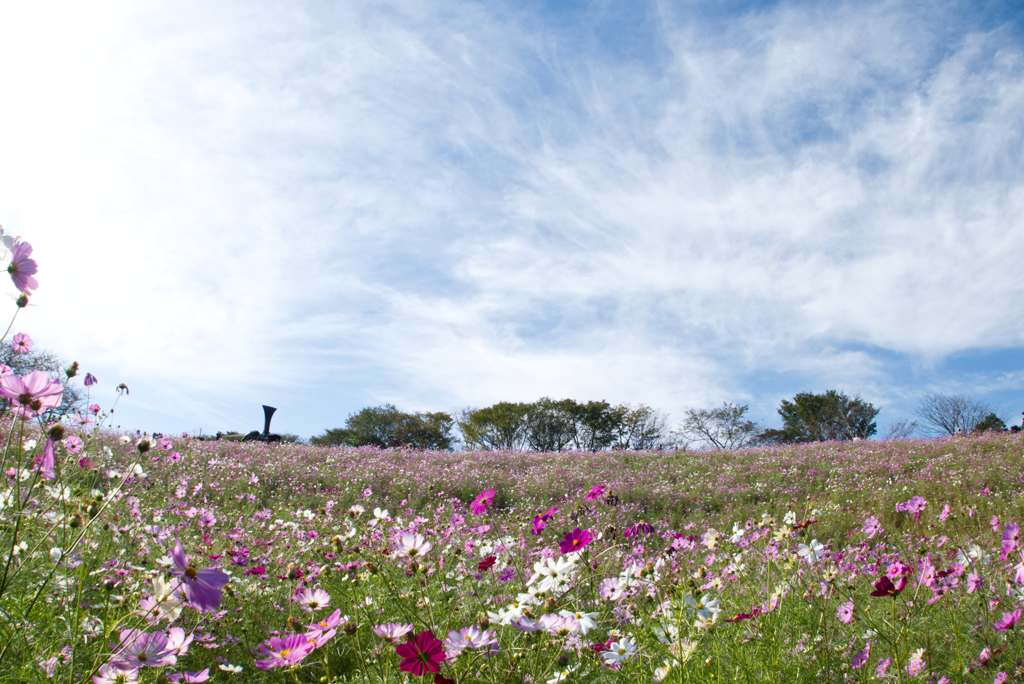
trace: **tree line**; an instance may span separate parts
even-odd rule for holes
[[[712,409],[687,409],[681,425],[672,431],[665,414],[647,405],[612,404],[606,401],[554,400],[546,397],[531,403],[500,402],[486,408],[466,408],[452,415],[444,412],[405,413],[391,404],[365,408],[349,416],[343,428],[330,429],[311,439],[312,444],[327,445],[397,447],[450,450],[460,443],[469,449],[553,451],[572,450],[643,450],[663,448],[739,449],[760,446],[840,440],[868,439],[877,433],[876,417],[881,410],[857,396],[851,397],[835,389],[820,393],[803,392],[781,402],[778,412],[783,427],[771,429],[746,417],[750,406],[727,403]],[[917,411],[920,422],[902,419],[889,428],[883,439],[908,438],[919,430],[932,435],[970,433],[1007,429],[992,407],[967,396],[926,395]]]

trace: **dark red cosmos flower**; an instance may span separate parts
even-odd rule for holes
[[[812,524],[816,523],[818,521],[815,519],[811,519],[806,521],[796,524],[793,529],[802,529],[807,527]]]
[[[455,684],[454,680],[449,678],[445,677],[439,673],[435,673],[434,678],[434,684]]]
[[[489,556],[478,564],[478,570],[481,572],[485,572],[489,570],[496,562],[496,556]]]
[[[445,655],[442,642],[438,640],[430,630],[426,630],[407,643],[401,644],[396,647],[397,654],[403,658],[400,670],[419,676],[427,672],[436,673],[440,671],[439,664],[445,660]]]
[[[884,576],[874,583],[875,590],[869,595],[878,597],[895,596],[899,593],[906,587],[907,581],[906,577],[900,577],[896,585],[886,576]]]

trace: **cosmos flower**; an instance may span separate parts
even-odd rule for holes
[[[257,667],[265,670],[277,667],[290,667],[299,663],[313,650],[314,644],[310,642],[304,634],[293,634],[283,638],[273,637],[259,645],[259,650],[268,658],[254,661]]]
[[[29,335],[22,333],[18,333],[13,336],[11,347],[17,353],[27,353],[31,351],[33,344],[33,340]]]
[[[582,550],[586,546],[594,539],[588,530],[583,530],[578,527],[567,533],[558,548],[562,554],[566,554]]]
[[[83,383],[86,387],[96,384],[98,381],[96,377],[90,373],[86,373]]]
[[[417,557],[422,556],[429,552],[433,545],[426,541],[422,534],[417,533],[407,532],[402,534],[397,543],[395,551],[395,555],[399,557]]]
[[[23,378],[13,374],[0,376],[0,396],[10,399],[12,408],[16,409],[16,414],[20,417],[35,417],[45,410],[59,405],[63,391],[63,387],[59,381],[50,379],[44,372],[35,369]]]
[[[487,509],[487,506],[493,503],[493,497],[495,496],[496,490],[490,489],[492,490],[483,490],[470,505],[470,508],[473,514],[480,515],[486,513]]]
[[[212,612],[218,609],[222,596],[221,590],[228,582],[230,578],[227,574],[219,570],[209,569],[198,570],[190,563],[182,547],[180,540],[176,540],[175,547],[169,552],[174,565],[169,571],[181,580],[185,586],[185,594],[191,604],[200,612]]]
[[[380,638],[396,643],[401,638],[412,631],[413,625],[408,623],[402,624],[391,623],[371,627],[371,631]]]
[[[16,288],[21,292],[31,295],[33,290],[38,288],[38,283],[34,277],[38,270],[37,264],[33,259],[29,258],[32,252],[31,244],[20,241],[14,244],[12,251],[12,260],[8,267],[8,271]]]
[[[400,670],[418,676],[422,675],[427,672],[436,673],[440,671],[440,663],[446,660],[442,642],[436,638],[431,630],[426,630],[417,635],[414,639],[406,643],[398,645],[396,649],[397,654],[403,659],[400,665]]]

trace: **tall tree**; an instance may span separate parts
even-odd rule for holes
[[[687,409],[681,430],[683,438],[688,442],[698,442],[707,448],[725,450],[739,449],[757,445],[762,438],[763,428],[760,424],[745,418],[749,406],[724,403],[721,407],[710,409]]]
[[[874,434],[878,428],[873,419],[880,411],[858,397],[850,398],[842,392],[830,390],[822,394],[798,393],[792,401],[783,400],[778,411],[784,422],[782,430],[769,430],[764,433],[765,441],[779,443],[799,443],[866,438]]]
[[[530,449],[541,452],[560,451],[571,445],[575,436],[576,424],[573,417],[577,404],[572,398],[556,401],[545,397],[533,403],[526,416],[527,445]]]
[[[448,450],[452,447],[454,439],[451,433],[455,421],[447,413],[406,413],[398,410],[394,405],[386,404],[381,406],[365,408],[350,415],[346,421],[345,428],[328,429],[324,435],[313,437],[310,442],[321,445],[374,446],[384,447],[403,446]]]
[[[500,402],[492,406],[480,409],[465,409],[457,422],[467,446],[493,450],[522,450],[526,444],[528,435],[526,418],[533,404],[522,403]]]
[[[965,395],[926,394],[916,412],[927,429],[933,434],[944,434],[953,435],[959,432],[966,434],[975,431],[978,425],[984,421],[986,416],[994,412],[990,405]]]

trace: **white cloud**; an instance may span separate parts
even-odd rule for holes
[[[771,371],[892,397],[885,363],[853,345],[933,360],[972,347],[1024,345],[1017,258],[1024,247],[1020,125],[1024,80],[1021,44],[1008,30],[950,29],[955,4],[931,17],[907,4],[791,6],[748,12],[722,29],[667,3],[658,5],[638,57],[585,40],[545,16],[467,3],[150,5],[108,4],[101,8],[24,6],[4,9],[0,81],[10,103],[0,114],[0,222],[35,244],[43,283],[24,322],[42,342],[114,375],[144,383],[140,406],[191,424],[211,415],[226,423],[242,406],[284,393],[306,434],[370,402],[395,401],[419,410],[549,396],[644,401],[678,416],[687,405],[751,397],[744,377]]]

